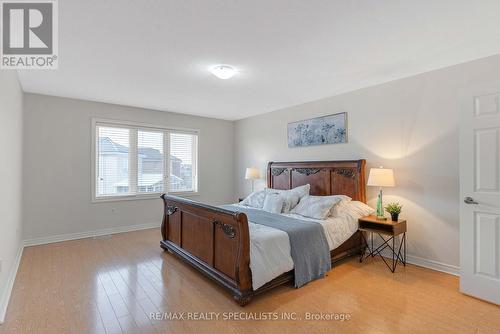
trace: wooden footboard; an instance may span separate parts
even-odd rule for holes
[[[252,293],[251,273],[249,265],[250,259],[250,244],[247,217],[242,213],[236,213],[216,207],[203,204],[175,196],[161,195],[164,202],[164,215],[161,229],[162,235],[161,247],[177,255],[220,284],[231,291],[236,301],[241,305],[247,304]]]

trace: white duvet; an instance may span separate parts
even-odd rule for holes
[[[252,273],[252,284],[254,291],[278,276],[293,269],[294,265],[291,256],[291,249],[288,234],[284,231],[262,225],[249,222],[250,246],[250,266]],[[330,250],[335,249],[352,236],[358,230],[358,219],[361,215],[350,210],[346,210],[335,217],[332,216],[324,220],[319,220],[308,218],[294,214],[282,214],[286,216],[298,219],[317,222],[323,226]]]

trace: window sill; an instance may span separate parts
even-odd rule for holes
[[[97,198],[92,198],[92,203],[103,203],[110,202],[129,201],[148,200],[155,199],[159,199],[163,192],[158,192],[160,193],[155,193],[136,195],[113,196],[109,196]],[[192,197],[199,196],[199,192],[170,192],[169,195],[177,196],[182,197]]]
[[[197,192],[192,191],[189,191],[185,192],[171,192],[167,194],[170,195],[181,197],[192,197],[199,196],[199,192],[195,191]]]

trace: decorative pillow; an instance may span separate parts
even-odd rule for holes
[[[291,210],[291,214],[292,213],[316,219],[326,219],[329,215],[332,208],[335,204],[339,203],[341,199],[337,196],[304,196],[300,201],[296,207]]]
[[[310,184],[307,184],[302,186],[296,187],[290,190],[293,193],[299,196],[299,200],[300,199],[310,194]],[[296,205],[295,203],[294,207]]]
[[[341,201],[345,201],[347,202],[352,200],[352,198],[346,195],[333,195],[328,197],[336,197],[340,198]]]
[[[299,199],[297,195],[293,193],[289,190],[280,190],[267,188],[267,194],[278,194],[283,200],[283,207],[282,212],[284,213],[288,213],[291,209],[294,206],[298,203]]]
[[[290,190],[281,190],[268,188],[265,190],[269,193],[277,193],[281,195],[284,200],[284,204],[282,212],[285,213],[289,213],[291,209],[293,209],[298,203],[302,197],[309,195],[310,186],[311,185],[307,184],[302,186],[297,187]]]
[[[352,198],[346,195],[333,195],[328,197],[337,197],[341,200],[339,202],[332,207],[329,214],[330,216],[334,216],[334,212],[338,206],[342,204],[342,203],[349,202],[353,199]]]
[[[375,210],[364,203],[359,201],[342,201],[333,207],[332,212],[332,216],[336,217],[348,214],[356,218],[367,216],[373,214]]]
[[[282,212],[284,204],[284,199],[280,194],[276,193],[267,193],[265,197],[263,205],[263,210],[272,213],[278,213],[278,214]]]
[[[267,193],[266,189],[258,191],[252,193],[242,201],[238,204],[247,206],[261,209],[262,208],[264,204],[264,200]]]

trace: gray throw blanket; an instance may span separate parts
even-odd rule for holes
[[[233,205],[223,205],[222,208],[235,212],[242,212],[246,214],[249,222],[263,225],[281,230],[287,233],[289,237],[291,248],[291,255],[294,265],[295,287],[298,288],[313,280],[324,277],[327,272],[331,269],[331,261],[329,247],[323,227],[319,223],[305,221],[288,217],[278,214],[269,213],[265,211]]]

